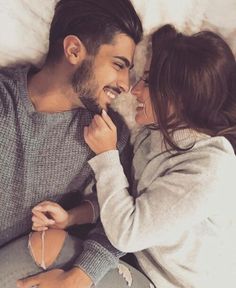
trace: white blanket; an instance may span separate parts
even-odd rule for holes
[[[39,66],[41,65],[47,52],[49,28],[57,0],[0,0],[0,66],[15,65],[19,64],[32,63]],[[139,0],[132,0],[143,22],[145,33],[149,33],[154,28],[169,23],[176,25],[177,28],[184,32],[196,32],[203,29],[210,29],[218,32],[222,34],[236,53],[236,0]],[[134,110],[130,108],[135,106],[133,98],[129,95],[123,95],[116,103],[115,107],[123,114],[131,128],[135,127],[133,122]],[[135,60],[135,72],[140,75],[143,65],[143,50],[139,47]]]

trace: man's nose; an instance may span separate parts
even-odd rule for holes
[[[128,92],[130,89],[130,74],[128,69],[128,71],[126,70],[127,71],[122,71],[122,73],[121,73],[117,82],[117,84],[123,93],[124,92]]]

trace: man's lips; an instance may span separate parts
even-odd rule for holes
[[[121,93],[120,89],[116,88],[105,87],[104,90],[104,91],[109,98],[114,99]]]

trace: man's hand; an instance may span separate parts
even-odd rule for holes
[[[79,268],[76,267],[66,272],[60,269],[54,269],[48,272],[46,272],[30,277],[20,280],[17,281],[17,287],[20,288],[30,288],[34,286],[41,288],[87,288],[91,287],[92,283],[92,280]]]
[[[116,127],[109,116],[108,115],[104,109],[101,116],[99,115],[95,115],[90,125],[89,126],[84,128],[84,135],[85,141],[91,149],[91,150],[97,154],[99,154],[110,150],[114,150],[118,148],[116,148],[117,140],[117,131]]]
[[[32,230],[37,231],[41,231],[49,229],[47,228],[63,229],[67,228],[69,220],[69,216],[67,211],[66,211],[58,204],[54,202],[49,201],[45,201],[40,203],[32,209],[33,216],[32,217]]]

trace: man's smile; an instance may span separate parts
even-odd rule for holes
[[[105,86],[104,91],[109,98],[113,100],[122,92],[118,89],[110,88],[108,87],[106,87]]]

